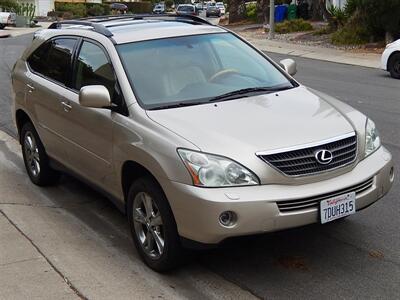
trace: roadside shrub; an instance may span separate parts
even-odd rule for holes
[[[55,2],[55,11],[64,13],[67,12],[71,14],[74,18],[78,18],[85,17],[86,15],[86,6],[82,3],[71,3]]]
[[[90,4],[92,5],[87,5],[87,9],[86,12],[88,16],[100,16],[105,14],[105,10],[103,6],[104,5],[98,4]]]
[[[328,7],[328,11],[331,16],[330,20],[329,18],[329,23],[332,30],[334,31],[344,26],[347,21],[348,17],[348,16],[346,13],[345,9],[342,9],[333,5],[331,5]]]
[[[282,34],[296,32],[309,31],[313,30],[311,23],[302,19],[295,19],[293,20],[287,20],[281,23],[277,23],[276,26],[275,31],[278,33]]]
[[[370,36],[376,40],[382,40],[384,37],[386,32],[396,36],[400,31],[400,0],[348,0],[345,9],[346,14],[352,16],[357,14],[359,19],[359,25],[365,28],[368,32]]]
[[[257,20],[257,7],[256,3],[248,3],[250,4],[246,5],[246,15],[247,19],[249,19],[254,22],[258,21]]]
[[[6,11],[11,11],[15,12],[18,8],[19,5],[18,4],[15,0],[0,0],[0,9]]]
[[[360,17],[358,13],[355,13],[349,20],[344,27],[333,33],[331,38],[331,42],[336,45],[358,45],[363,44],[369,41],[370,34],[369,34],[368,30],[364,27],[360,21]]]
[[[74,17],[74,16],[71,12],[65,11],[67,12],[62,12],[61,17],[63,18],[61,19],[68,20],[73,19]]]

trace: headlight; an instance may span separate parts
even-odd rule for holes
[[[194,185],[198,186],[209,187],[241,186],[246,185],[258,185],[260,180],[249,170],[237,163],[227,158],[215,155],[209,154],[183,149],[178,149],[178,153],[188,170],[193,180]]]
[[[381,143],[378,131],[376,127],[374,122],[370,119],[368,119],[366,125],[366,131],[365,152],[365,156],[369,155],[375,151],[380,147]]]

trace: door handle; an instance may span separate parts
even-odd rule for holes
[[[65,112],[69,112],[72,108],[72,106],[67,102],[64,101],[62,102],[61,103],[63,107],[63,109]]]
[[[34,86],[30,84],[26,84],[27,88],[28,88],[28,92],[31,93],[35,90]]]

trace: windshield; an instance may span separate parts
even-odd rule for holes
[[[280,90],[293,87],[293,83],[264,57],[248,45],[230,33],[217,33],[135,42],[118,45],[117,48],[136,96],[141,105],[147,109],[167,107],[175,103],[198,104],[212,101],[215,97],[245,89],[263,88],[270,89],[276,88]]]

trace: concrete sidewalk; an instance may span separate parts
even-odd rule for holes
[[[108,200],[81,183],[71,178],[64,177],[59,185],[45,188],[40,188],[32,184],[25,172],[18,142],[0,130],[0,299],[231,299],[254,299],[253,295],[200,266],[194,261],[178,270],[167,274],[157,274],[143,264],[131,241],[126,219]]]
[[[245,31],[238,31],[237,33],[256,47],[261,50],[267,52],[291,55],[307,58],[339,63],[374,68],[380,68],[380,61],[381,55],[373,53],[363,53],[320,47],[297,44],[274,40],[256,38],[251,34]]]

